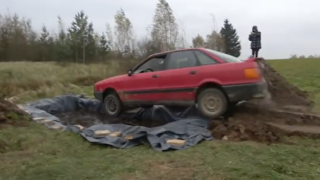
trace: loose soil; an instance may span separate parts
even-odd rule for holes
[[[313,106],[314,102],[308,100],[309,93],[304,91],[302,91],[298,88],[291,84],[273,68],[269,65],[263,60],[261,60],[259,64],[261,68],[264,75],[265,80],[267,81],[268,87],[269,93],[270,91],[272,101],[276,104],[273,105],[282,106],[297,106],[301,107],[305,109],[309,109]]]
[[[270,143],[283,142],[284,138],[282,137],[293,136],[301,136],[313,138],[320,138],[320,117],[317,115],[299,113],[295,113],[290,111],[282,111],[261,109],[261,107],[250,104],[244,104],[237,108],[234,116],[230,118],[226,121],[222,121],[212,120],[209,128],[211,131],[213,136],[218,139],[232,140],[235,141],[243,141],[250,140],[260,142]]]

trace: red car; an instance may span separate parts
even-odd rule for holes
[[[123,112],[127,107],[140,106],[147,108],[156,105],[179,106],[189,106],[197,104],[197,107],[201,114],[210,118],[215,118],[224,115],[229,108],[240,101],[256,98],[263,98],[266,94],[266,85],[260,71],[256,58],[250,58],[244,61],[232,56],[209,49],[201,48],[187,49],[157,53],[150,56],[129,70],[127,74],[109,78],[96,83],[94,89],[95,98],[103,102],[108,115],[113,116],[117,116]]]

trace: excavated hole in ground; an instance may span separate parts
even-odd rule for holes
[[[227,120],[211,120],[210,123],[209,129],[212,133],[213,137],[217,139],[226,139],[234,141],[253,141],[267,143],[274,143],[283,142],[284,137],[293,136],[297,136],[315,138],[320,138],[320,116],[289,111],[277,110],[270,110],[250,103],[246,103],[237,107],[233,116]],[[70,112],[58,114],[55,116],[59,117],[64,124],[79,124],[85,127],[97,124],[111,124],[120,123],[139,126],[152,127],[161,126],[167,122],[161,121],[146,120],[142,121],[133,120],[133,116],[128,115],[120,118],[112,118],[99,113],[82,110],[75,112]]]
[[[55,116],[59,118],[62,123],[66,125],[70,124],[71,125],[76,125],[78,124],[84,127],[89,127],[93,125],[104,124],[118,124],[118,123],[136,126],[153,127],[160,126],[166,124],[166,122],[165,121],[145,120],[136,120],[133,118],[134,114],[126,114],[121,116],[117,118],[113,117],[110,117],[104,114],[96,112],[85,110],[78,110],[80,111],[69,112],[56,114]]]

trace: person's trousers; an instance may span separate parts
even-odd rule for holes
[[[259,49],[253,48],[252,51],[252,56],[257,57],[258,57],[258,55]]]

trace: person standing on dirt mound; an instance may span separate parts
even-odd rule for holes
[[[261,32],[259,31],[258,30],[257,26],[253,26],[252,29],[252,31],[250,35],[249,36],[249,41],[251,41],[252,56],[257,57],[258,57],[258,53],[261,48]]]

